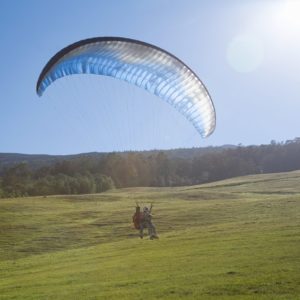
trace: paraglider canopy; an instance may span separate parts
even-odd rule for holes
[[[42,71],[39,77],[36,88],[37,93],[40,97],[51,83],[62,77],[74,74],[92,74],[109,76],[126,81],[144,89],[166,101],[190,121],[202,137],[207,137],[214,131],[216,123],[216,118],[214,106],[210,96],[206,88],[199,78],[188,66],[175,56],[168,52],[156,46],[140,41],[126,38],[116,37],[98,37],[80,41],[70,45],[60,51],[51,58]]]

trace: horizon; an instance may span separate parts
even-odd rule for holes
[[[54,154],[44,153],[30,153],[10,152],[0,152],[0,156],[1,154],[16,155],[31,155],[52,156],[73,156],[91,154],[101,154],[122,153],[140,152],[165,151],[187,150],[199,149],[214,148],[215,148],[246,147],[257,147],[271,145],[273,141],[274,142],[279,145],[280,144],[284,144],[291,141],[296,141],[294,140],[299,139],[299,137],[294,137],[294,138],[281,141],[272,140],[268,143],[260,144],[254,144],[244,145],[240,143],[236,145],[234,144],[212,145],[202,146],[198,146],[186,148],[182,147],[183,148],[176,148],[156,149],[134,150],[121,150],[104,152],[98,151],[85,152],[71,153]]]

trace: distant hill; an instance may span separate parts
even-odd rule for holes
[[[95,152],[72,155],[36,155],[14,154],[0,154],[0,198],[10,197],[65,194],[84,194],[102,192],[112,188],[137,187],[149,187],[188,186],[246,175],[282,172],[300,170],[300,138],[289,141],[257,146],[236,146],[228,145],[217,147],[182,149],[142,151],[138,152],[132,151],[127,152],[99,153]]]
[[[9,153],[0,153],[0,174],[6,168],[8,168],[16,164],[24,162],[28,164],[32,169],[36,169],[44,166],[48,166],[63,160],[70,160],[83,157],[98,158],[108,154],[104,152],[89,152],[91,153],[86,153],[67,155],[58,155],[36,154]],[[141,153],[149,155],[153,155],[163,151],[168,157],[172,159],[174,158],[191,159],[200,155],[208,153],[219,152],[223,151],[225,149],[233,149],[238,146],[232,145],[224,145],[222,146],[212,147],[214,146],[199,148],[184,148],[180,149],[160,150],[138,151],[131,151],[134,153]],[[118,154],[126,154],[129,152],[120,152]]]
[[[84,157],[91,157],[102,156],[106,153],[98,153],[88,153],[69,155],[57,155],[37,154],[33,154],[11,153],[0,153],[0,173],[6,168],[8,168],[16,164],[24,162],[28,164],[31,168],[36,169],[44,166],[48,166],[63,160],[70,160],[75,158]]]

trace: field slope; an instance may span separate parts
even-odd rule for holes
[[[38,197],[0,200],[0,299],[189,299],[300,299],[300,171],[285,173],[242,177],[198,186],[175,188],[139,188],[118,190],[96,195],[72,196]],[[131,224],[135,201],[145,204],[152,202],[154,206],[154,221],[160,236],[160,240],[139,239]]]

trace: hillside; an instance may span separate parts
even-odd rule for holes
[[[269,145],[232,147],[228,146],[158,151],[103,153],[90,153],[67,156],[20,156],[11,154],[11,162],[18,158],[19,162],[8,167],[10,159],[2,157],[0,176],[0,198],[8,198],[28,196],[38,196],[62,194],[66,195],[83,194],[92,194],[106,191],[114,187],[118,188],[137,187],[163,187],[190,186],[252,174],[262,174],[294,171],[300,169],[300,139],[296,138],[293,140],[279,143],[273,142]],[[28,159],[21,162],[21,158]]]
[[[104,154],[100,153],[89,153],[70,155],[56,155],[36,154],[32,154],[12,153],[0,153],[0,174],[3,169],[8,168],[16,164],[21,163],[27,163],[31,168],[36,169],[42,167],[51,165],[56,163],[60,161],[73,159],[75,158],[84,157],[89,156],[87,157],[100,156]]]
[[[9,153],[0,153],[0,173],[5,168],[10,167],[16,164],[24,162],[28,164],[33,168],[38,168],[50,165],[63,160],[68,160],[82,158],[93,158],[98,159],[102,157],[108,153],[94,152],[90,153],[84,153],[68,155],[57,155],[35,154]],[[220,152],[226,149],[233,149],[237,147],[233,145],[222,145],[224,146],[213,147],[209,147],[186,149],[179,149],[163,150],[163,152],[167,154],[169,158],[175,159],[176,158],[186,159],[187,158],[193,158],[203,154],[209,153]],[[148,151],[132,151],[136,153],[140,153],[146,155],[155,155],[162,150],[150,150]],[[124,156],[130,152],[118,152],[117,153]]]
[[[299,279],[300,275],[299,255],[300,207],[300,171],[284,173],[256,175],[235,178],[197,186],[169,188],[128,188],[90,195],[38,197],[0,200],[0,266],[1,272],[0,299],[121,299],[196,299],[280,299],[300,299]],[[136,201],[145,204],[154,203],[154,221],[160,236],[159,240],[140,239],[130,223]]]

